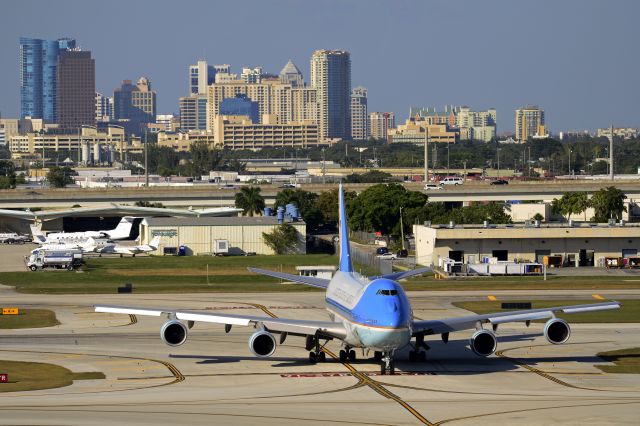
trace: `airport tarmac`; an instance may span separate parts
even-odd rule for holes
[[[0,393],[0,423],[22,425],[171,424],[342,424],[383,425],[444,424],[459,425],[484,424],[636,424],[640,405],[640,375],[603,374],[595,365],[608,364],[595,356],[596,352],[640,346],[638,324],[574,324],[570,343],[561,346],[549,345],[541,334],[543,324],[500,326],[498,353],[486,359],[475,356],[466,346],[470,332],[455,333],[448,345],[432,337],[427,363],[408,363],[406,352],[398,353],[397,376],[379,376],[379,366],[359,352],[355,363],[341,363],[333,358],[340,348],[336,342],[328,342],[328,362],[309,365],[302,337],[289,337],[270,359],[254,358],[246,345],[253,329],[235,327],[226,335],[222,326],[196,323],[184,345],[176,348],[161,343],[159,331],[163,318],[93,313],[92,303],[191,309],[326,320],[322,293],[240,294],[94,295],[25,295],[0,285],[2,305],[53,308],[62,324],[48,329],[0,330],[0,359],[48,362],[64,366],[75,372],[102,371],[107,377],[103,380],[78,381],[69,387],[28,392]],[[449,317],[468,313],[451,305],[451,293],[413,293],[414,313],[419,318]],[[478,298],[479,294],[455,292],[455,298]],[[564,297],[580,297],[575,291],[566,291]],[[637,297],[638,291],[627,290],[624,294]]]

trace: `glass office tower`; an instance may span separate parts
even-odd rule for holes
[[[65,38],[52,41],[25,37],[21,37],[19,50],[20,84],[20,96],[21,102],[20,115],[22,119],[27,116],[44,119],[49,122],[55,122],[57,118],[56,104],[57,82],[57,64],[60,51],[76,48],[76,42],[72,39]]]

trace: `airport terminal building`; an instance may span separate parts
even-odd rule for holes
[[[446,258],[470,264],[480,263],[487,258],[495,258],[499,261],[520,262],[528,261],[542,263],[545,256],[561,256],[563,266],[605,266],[605,258],[637,258],[640,247],[640,224],[609,225],[605,224],[587,224],[583,223],[572,226],[545,224],[539,226],[511,225],[414,225],[417,263],[424,265],[438,265],[440,260]]]
[[[140,224],[140,244],[147,244],[156,236],[161,236],[160,243],[157,251],[150,253],[155,255],[174,254],[180,251],[180,247],[184,247],[184,255],[210,255],[220,251],[219,241],[228,241],[228,255],[240,255],[250,253],[262,255],[276,254],[264,241],[262,234],[272,232],[278,225],[278,219],[273,216],[259,216],[257,217],[213,217],[185,218],[165,217],[145,218]],[[299,239],[294,251],[301,254],[306,253],[306,224],[302,221],[286,221],[298,231]]]

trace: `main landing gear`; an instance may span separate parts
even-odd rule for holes
[[[314,336],[307,336],[305,348],[310,351],[309,354],[309,361],[312,365],[318,362],[326,362],[326,353],[322,351],[323,345],[321,347],[318,337]]]
[[[356,351],[348,347],[345,347],[345,349],[341,349],[339,353],[339,358],[341,362],[355,362],[356,360]]]

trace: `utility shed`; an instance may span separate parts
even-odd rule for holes
[[[257,217],[216,217],[182,218],[165,217],[159,218],[145,218],[140,225],[140,234],[141,244],[148,244],[156,235],[161,237],[158,250],[151,254],[162,255],[165,248],[178,248],[185,245],[187,255],[203,255],[215,253],[215,240],[227,240],[229,244],[229,255],[240,255],[250,253],[265,255],[275,254],[273,250],[266,245],[262,236],[263,232],[270,233],[278,226],[277,218],[270,216],[259,216]],[[285,221],[298,231],[299,238],[294,252],[302,254],[306,253],[306,224],[301,221],[293,222]]]

